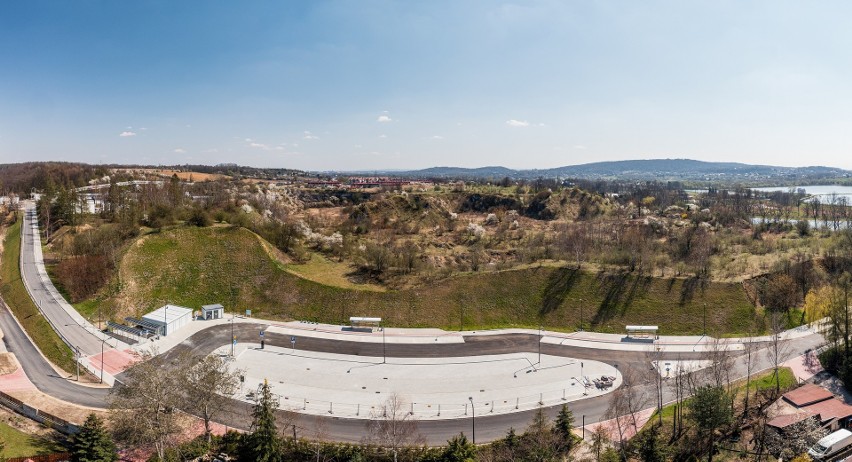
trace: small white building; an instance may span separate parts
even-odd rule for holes
[[[213,304],[209,305],[202,305],[202,314],[201,319],[207,320],[211,320],[220,319],[224,317],[224,309],[223,305],[219,304]]]
[[[186,325],[192,320],[193,313],[191,309],[174,305],[166,305],[143,316],[142,319],[151,323],[161,326],[162,335],[166,336]]]

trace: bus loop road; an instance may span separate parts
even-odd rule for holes
[[[85,355],[97,354],[104,345],[95,332],[81,326],[86,321],[74,320],[74,313],[63,307],[55,291],[40,274],[35,234],[37,224],[33,204],[24,205],[26,211],[22,231],[22,265],[24,283],[41,310],[68,343],[80,348]],[[107,404],[110,389],[79,385],[60,376],[33,345],[4,303],[0,303],[0,327],[7,350],[15,354],[29,378],[39,390],[60,400],[87,407],[104,408]],[[466,336],[463,343],[420,344],[387,342],[386,349],[387,357],[439,358],[538,352],[540,336],[532,334],[507,333],[484,336]],[[645,373],[650,368],[647,353],[634,351],[617,351],[613,349],[542,343],[540,347],[543,354],[581,359],[596,360],[617,366],[622,371],[630,369]],[[361,441],[365,432],[365,420],[301,415],[297,427],[302,436],[323,436],[328,439],[353,442]],[[381,357],[384,351],[381,343],[347,341],[313,337],[307,333],[297,336],[297,349],[301,350],[369,357]],[[231,326],[218,325],[196,333],[163,355],[166,361],[175,354],[188,353],[195,355],[207,354],[231,341]],[[529,424],[534,410],[514,413],[476,416],[476,442],[485,442],[504,436],[508,428],[523,429]],[[418,428],[428,444],[440,444],[462,431],[470,435],[472,424],[471,419],[420,420]],[[587,424],[601,421],[609,404],[609,394],[568,402],[579,424],[584,416]],[[231,411],[219,419],[229,427],[248,429],[250,424],[250,404],[234,400]],[[823,339],[818,334],[786,340],[789,359],[823,344]],[[263,324],[238,323],[233,328],[239,342],[256,343],[258,330],[265,328]],[[268,345],[291,348],[290,336],[267,331],[266,340]],[[662,353],[661,360],[689,360],[702,358],[704,353]],[[735,363],[733,377],[745,377],[744,361],[740,357]],[[756,370],[772,367],[766,354],[761,352]],[[653,385],[641,384],[638,391],[653,397]],[[545,408],[554,417],[559,406]],[[664,401],[670,401],[673,394],[666,390]]]
[[[7,349],[15,354],[30,379],[39,390],[58,399],[83,406],[102,408],[106,406],[109,390],[79,385],[59,376],[34,346],[3,303],[0,307],[0,326]],[[385,347],[387,357],[451,357],[538,352],[539,335],[511,333],[464,338],[464,343],[435,344],[387,343]],[[199,331],[158,358],[168,365],[171,359],[181,354],[205,355],[230,342],[232,329],[239,342],[256,343],[258,331],[265,328],[266,324],[238,323],[234,326],[218,325]],[[595,360],[618,366],[621,371],[629,369],[647,371],[649,366],[646,352],[631,352],[542,343],[541,352],[548,355]],[[303,415],[298,417],[297,430],[301,436],[322,436],[338,441],[359,442],[365,434],[365,420]],[[369,357],[382,357],[383,348],[381,343],[357,342],[318,338],[306,334],[297,337],[298,350],[335,353]],[[524,429],[529,423],[534,411],[523,411],[518,413],[476,416],[476,438],[479,443],[503,437],[509,428]],[[470,418],[463,419],[425,420],[418,422],[418,429],[428,444],[440,444],[462,431],[470,435],[472,423]],[[609,403],[609,394],[568,403],[579,423],[585,415],[587,425],[602,420]],[[233,400],[230,409],[219,420],[230,428],[248,429],[250,424],[250,403]],[[814,334],[786,341],[789,359],[823,343],[822,336]],[[290,335],[268,332],[265,337],[267,345],[290,348]],[[661,359],[700,359],[704,353],[674,353],[662,355]],[[734,367],[736,377],[746,375],[742,358],[738,357]],[[772,367],[765,354],[761,352],[757,369]],[[639,389],[652,397],[652,385],[643,383]],[[558,405],[545,409],[553,417],[558,411]],[[281,410],[280,419],[285,420],[285,413]],[[666,401],[672,399],[667,391]]]

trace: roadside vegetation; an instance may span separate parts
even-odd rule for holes
[[[0,266],[0,294],[17,319],[45,357],[54,364],[65,371],[75,371],[75,364],[72,351],[60,338],[40,312],[24,287],[20,272],[21,228],[22,219],[16,214],[11,214],[6,217],[6,222],[4,226],[5,236],[3,243],[2,262]]]
[[[0,460],[7,458],[32,456],[62,452],[63,447],[59,442],[55,440],[49,432],[41,432],[38,434],[30,434],[0,421]]]
[[[741,187],[688,194],[679,182],[513,180],[416,182],[364,189],[333,187],[293,174],[284,182],[243,179],[240,175],[157,169],[122,169],[77,172],[77,176],[44,173],[38,182],[44,193],[39,204],[49,275],[84,316],[121,319],[170,302],[194,307],[218,301],[235,313],[248,309],[262,317],[344,323],[350,315],[381,315],[390,325],[474,329],[516,326],[621,332],[624,324],[657,324],[664,334],[736,335],[768,332],[770,313],[783,313],[788,328],[803,324],[808,316],[802,307],[809,292],[831,283],[843,269],[834,250],[844,234],[840,229],[852,216],[842,203],[824,205],[807,201],[797,192],[759,194]],[[71,186],[100,182],[96,214],[84,213],[93,198]],[[817,227],[794,222],[804,216],[817,221]],[[121,186],[127,180],[148,180],[135,186]]]

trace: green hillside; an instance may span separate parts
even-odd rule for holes
[[[241,228],[222,227],[208,228],[180,227],[145,236],[129,248],[121,264],[121,284],[111,284],[113,294],[79,304],[82,311],[91,312],[99,306],[122,306],[121,312],[138,314],[167,303],[197,308],[204,304],[220,302],[230,311],[234,306],[239,313],[250,308],[255,316],[273,319],[297,319],[346,324],[349,316],[380,316],[393,326],[459,328],[462,321],[465,330],[513,326],[537,327],[541,323],[549,329],[573,330],[580,324],[581,310],[587,329],[608,332],[622,332],[625,324],[659,324],[663,334],[701,334],[703,327],[702,311],[706,302],[708,333],[730,334],[745,333],[758,322],[761,331],[764,324],[739,284],[728,284],[680,279],[661,279],[624,274],[591,273],[565,268],[546,267],[498,272],[463,274],[417,289],[381,292],[335,287],[297,277],[268,256],[255,234]]]

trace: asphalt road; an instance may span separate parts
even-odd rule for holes
[[[104,408],[109,389],[92,387],[80,385],[70,381],[59,375],[50,365],[33,344],[24,332],[20,325],[14,318],[5,302],[0,299],[0,329],[3,333],[3,340],[8,351],[15,354],[23,369],[29,378],[38,389],[47,394],[61,400],[89,407]]]
[[[389,344],[341,341],[296,336],[296,349],[362,356],[381,357],[385,350],[388,357],[446,357],[471,356],[539,351],[538,335],[507,334],[490,336],[466,337],[465,343],[443,344]],[[557,356],[597,360],[618,366],[621,371],[634,371],[644,377],[650,367],[646,353],[590,349],[565,345],[542,344],[542,353]],[[321,436],[341,441],[358,442],[365,436],[365,420],[301,415],[296,422],[298,433],[307,436]],[[510,414],[484,415],[476,417],[476,438],[479,443],[503,437],[510,428],[521,430],[528,426],[535,411],[524,411]],[[231,327],[222,325],[199,332],[162,356],[162,360],[168,361],[180,354],[205,355],[231,341]],[[428,444],[440,444],[462,431],[471,436],[473,423],[472,419],[437,420],[418,421],[418,429]],[[584,419],[587,424],[603,421],[610,401],[610,394],[567,403],[579,425]],[[797,356],[822,344],[823,340],[818,334],[785,342],[786,358]],[[246,429],[250,423],[250,407],[243,403],[234,403],[232,417],[226,422],[229,426]],[[235,324],[233,331],[239,342],[257,343],[259,330],[264,326],[260,324]],[[286,348],[290,347],[290,335],[265,332],[266,344]],[[645,407],[653,406],[654,385],[650,383],[640,383],[638,393],[645,396]],[[702,353],[673,353],[661,355],[660,360],[685,360],[702,358]],[[745,376],[744,356],[738,355],[732,368],[732,378]],[[764,350],[757,355],[755,371],[773,366]],[[664,403],[674,399],[673,392],[664,385]],[[554,419],[561,406],[552,406],[544,410]],[[286,421],[290,416],[281,411],[279,421]],[[703,373],[698,380],[710,380]]]
[[[373,357],[452,357],[490,355],[520,352],[540,352],[550,355],[602,361],[616,366],[622,371],[647,372],[649,365],[646,353],[583,348],[569,345],[540,344],[538,335],[522,334],[506,334],[490,336],[466,337],[463,344],[411,344],[350,342],[297,336],[296,349]],[[82,386],[59,376],[28,339],[4,303],[0,303],[0,324],[7,349],[15,354],[30,379],[39,390],[64,401],[91,407],[105,407],[109,389]],[[86,354],[100,354],[101,341],[76,323],[52,296],[38,274],[35,266],[33,248],[33,209],[28,209],[23,229],[24,248],[22,254],[24,277],[33,295],[50,321],[72,345],[78,346]],[[319,436],[340,441],[360,442],[365,433],[365,420],[301,415],[297,418],[297,431],[304,436]],[[204,355],[231,341],[231,326],[221,325],[197,333],[162,356],[166,361],[178,354]],[[483,442],[503,437],[510,427],[521,430],[528,425],[535,410],[509,414],[476,416],[476,441]],[[472,419],[436,420],[419,421],[418,427],[428,444],[440,444],[462,431],[470,436],[473,423]],[[568,403],[579,424],[584,418],[587,424],[602,420],[610,401],[609,394]],[[233,401],[233,411],[220,419],[230,427],[247,429],[250,423],[250,405]],[[822,344],[822,337],[813,335],[787,342],[789,358]],[[240,324],[233,327],[239,341],[256,343],[262,325]],[[267,344],[290,348],[290,336],[266,332]],[[660,359],[700,359],[701,353],[663,354]],[[735,377],[745,376],[744,360],[739,357],[732,371]],[[650,398],[653,394],[653,384],[639,384],[639,392]],[[757,370],[771,367],[765,353],[760,353]],[[545,409],[553,417],[558,411],[559,405]],[[664,400],[671,401],[673,393],[665,391]],[[281,422],[291,417],[281,411]],[[649,398],[647,406],[653,405]]]
[[[51,294],[38,272],[35,262],[34,247],[34,231],[33,227],[36,222],[36,215],[34,207],[28,204],[25,208],[25,217],[22,226],[22,232],[23,248],[21,254],[23,280],[30,294],[44,315],[66,343],[73,347],[79,348],[82,353],[89,356],[100,354],[102,346],[99,338],[78,324]]]

